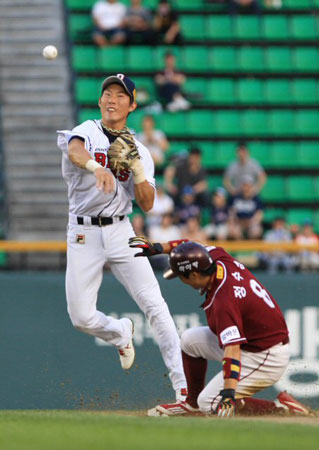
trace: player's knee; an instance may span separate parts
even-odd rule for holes
[[[184,331],[181,336],[181,348],[184,353],[189,354],[191,346],[192,346],[192,334],[191,329],[188,329]]]
[[[211,402],[207,397],[204,392],[203,390],[199,395],[197,399],[198,406],[201,412],[205,413],[206,414],[211,413],[212,407]]]
[[[92,321],[90,317],[86,315],[77,313],[71,313],[69,310],[69,314],[72,324],[77,330],[85,332],[91,328],[91,325]]]

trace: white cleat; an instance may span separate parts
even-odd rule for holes
[[[154,408],[148,410],[147,415],[150,416],[162,416],[166,417],[171,416],[190,415],[194,416],[195,415],[202,415],[199,408],[195,408],[191,406],[185,402],[176,402],[178,403],[164,404],[158,405]]]
[[[128,370],[133,366],[135,359],[135,350],[133,342],[134,326],[134,322],[130,319],[128,320],[131,320],[132,326],[132,337],[129,342],[125,347],[121,348],[118,349],[118,351],[120,359],[121,366],[123,370]]]

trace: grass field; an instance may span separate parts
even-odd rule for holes
[[[260,420],[244,418],[225,419],[211,418],[149,418],[137,413],[123,413],[72,411],[0,411],[0,450],[136,450],[218,449],[233,450],[243,449],[266,450],[277,450],[312,449],[317,448],[319,436],[319,418],[281,418]]]

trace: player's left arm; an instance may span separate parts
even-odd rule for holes
[[[224,389],[220,392],[221,398],[220,402],[217,408],[217,413],[219,417],[232,417],[235,413],[235,396],[236,390],[240,375],[241,363],[241,348],[239,344],[232,345],[225,346],[223,361]]]
[[[152,209],[154,201],[155,195],[155,191],[153,187],[149,183],[146,179],[145,180],[139,183],[134,183],[134,191],[135,199],[138,205],[142,210],[146,212]]]

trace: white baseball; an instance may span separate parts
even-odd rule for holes
[[[44,47],[42,51],[43,57],[49,60],[55,59],[57,57],[58,53],[58,51],[56,47],[52,45],[47,45],[49,46]]]

